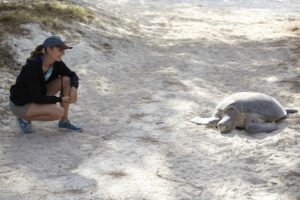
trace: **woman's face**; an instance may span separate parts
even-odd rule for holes
[[[53,48],[48,48],[47,55],[51,57],[54,61],[61,61],[62,59],[63,54],[64,56],[64,50],[63,48],[55,47],[51,47]]]

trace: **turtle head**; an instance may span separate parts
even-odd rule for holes
[[[210,118],[210,120],[206,125],[207,127],[212,128],[216,128],[218,123],[220,120],[220,118],[215,117],[211,117],[213,118]]]
[[[220,131],[222,133],[227,133],[233,130],[236,126],[236,122],[238,115],[238,113],[236,109],[234,108],[230,108],[225,111],[222,119],[218,122],[217,127]]]

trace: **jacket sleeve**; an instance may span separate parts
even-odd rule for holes
[[[71,86],[76,88],[76,90],[79,86],[79,78],[75,72],[70,70],[65,64],[62,60],[59,64],[60,64],[59,68],[60,72],[59,72],[61,76],[66,76],[70,77]]]
[[[42,93],[40,74],[39,68],[37,64],[31,63],[33,64],[28,64],[26,70],[26,79],[28,91],[31,99],[34,103],[41,104],[51,104],[59,102],[63,101],[61,97],[53,96],[47,96],[43,94]]]

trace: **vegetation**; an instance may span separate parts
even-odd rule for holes
[[[32,22],[34,23],[38,23],[45,28],[48,28],[56,30],[64,28],[66,23],[65,22],[79,21],[84,22],[89,22],[95,17],[92,11],[86,8],[84,8],[69,1],[45,0],[21,0],[17,1],[4,1],[0,2],[0,32],[17,33],[20,29],[19,25]]]
[[[300,35],[300,23],[298,22],[295,23],[288,27],[288,31],[290,31],[297,35]]]
[[[70,23],[74,21],[78,21],[87,23],[96,18],[94,14],[90,9],[84,8],[69,1],[61,0],[16,0],[18,1],[10,0],[8,1],[0,0],[0,43],[5,38],[5,34],[13,34],[15,35],[24,33],[20,26],[21,24],[30,23],[37,23],[41,25],[44,29],[49,30],[60,32],[64,30]],[[12,66],[16,65],[10,53],[7,49],[2,48],[0,55],[0,68],[4,66]]]

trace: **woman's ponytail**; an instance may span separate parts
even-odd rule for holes
[[[44,46],[41,44],[42,45],[38,45],[35,49],[35,50],[30,53],[30,58],[31,58],[36,55],[43,54]]]

